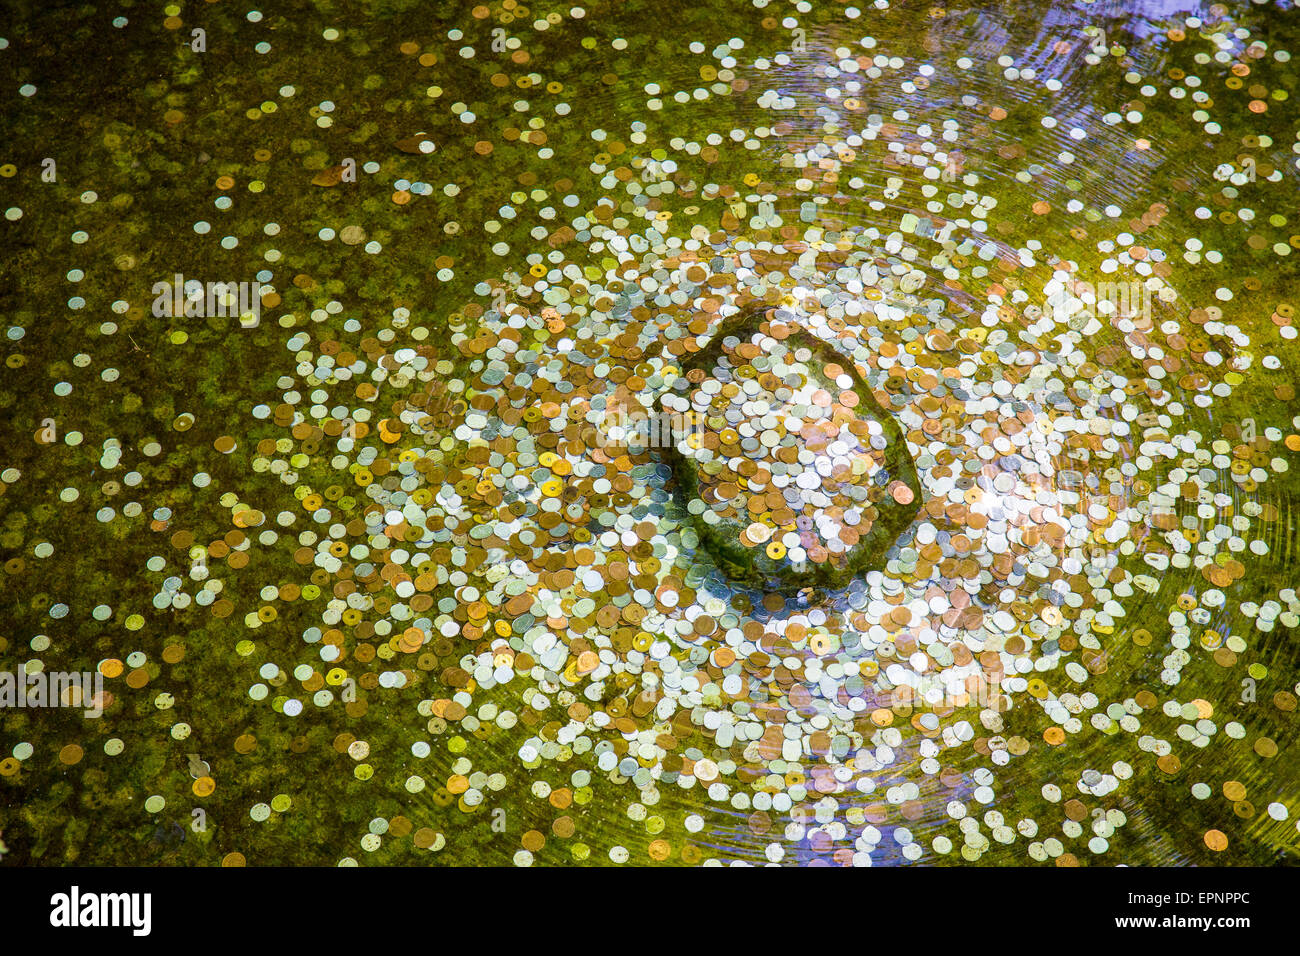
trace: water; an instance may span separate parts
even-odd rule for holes
[[[17,9],[0,60],[7,106],[3,179],[7,353],[0,403],[13,427],[3,464],[1,669],[103,672],[105,716],[87,721],[78,709],[7,709],[0,724],[0,833],[7,863],[443,863],[1264,864],[1289,861],[1296,843],[1293,521],[1296,140],[1293,5],[1158,3],[963,5],[728,4],[680,11],[631,2],[611,10],[336,3],[294,16],[237,7]],[[587,440],[603,395],[650,404],[724,319],[752,308],[760,344],[777,321],[812,332],[853,363],[897,422],[922,478],[914,515],[847,586],[755,590],[718,567],[662,448],[619,457]],[[155,288],[178,273],[201,282],[261,283],[258,316],[155,316]]]

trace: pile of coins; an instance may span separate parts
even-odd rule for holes
[[[845,357],[834,358],[824,342],[785,323],[793,315],[780,311],[770,333],[756,330],[749,316],[728,323],[713,335],[718,347],[703,351],[680,382],[691,384],[686,398],[665,398],[665,404],[684,405],[704,426],[700,435],[677,442],[678,478],[691,498],[687,505],[704,539],[718,544],[712,549],[715,560],[757,580],[769,590],[799,586],[810,581],[844,583],[852,572],[877,558],[881,543],[866,542],[885,501],[904,507],[915,501],[915,473],[892,420],[882,413],[875,417],[865,409],[878,409],[869,389]],[[729,557],[727,544],[734,541],[755,552],[749,559]],[[835,574],[807,575],[810,566],[828,565]]]

